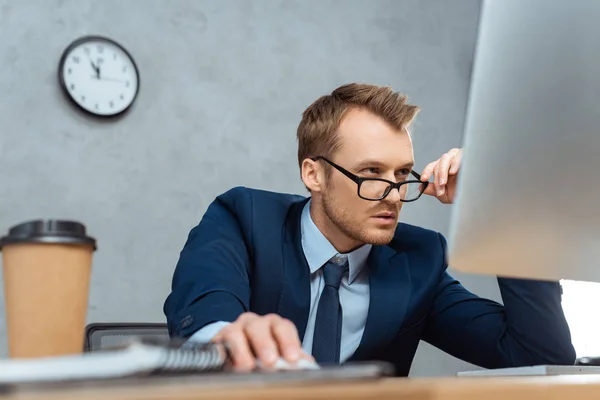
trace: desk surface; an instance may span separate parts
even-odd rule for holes
[[[535,399],[540,398],[561,400],[573,398],[582,399],[600,399],[600,375],[573,376],[520,377],[508,378],[403,378],[372,380],[356,382],[302,384],[296,383],[249,383],[234,385],[201,382],[197,379],[181,378],[146,380],[137,383],[80,385],[74,388],[45,391],[24,391],[0,396],[1,399],[38,400],[44,399],[79,400],[164,400],[217,399],[283,399],[287,400],[302,399],[393,399],[464,400]]]

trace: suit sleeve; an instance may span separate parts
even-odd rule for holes
[[[477,296],[467,290],[446,272],[445,239],[440,235],[444,256],[442,261],[444,266],[430,314],[426,325],[423,340],[460,359],[485,368],[501,368],[547,364],[554,365],[573,365],[575,360],[575,352],[571,342],[570,331],[562,309],[561,300],[561,288],[558,282],[538,281],[519,279],[497,278],[504,305]]]
[[[191,230],[180,256],[173,276],[171,292],[164,304],[164,312],[166,316],[170,335],[174,337],[188,337],[205,326],[214,322],[231,322],[249,309],[250,290],[249,283],[250,263],[246,243],[237,214],[232,208],[236,205],[230,201],[225,202],[218,197],[209,207],[198,225]],[[243,207],[244,201],[238,201],[239,207]],[[237,196],[244,196],[246,193],[240,192]]]

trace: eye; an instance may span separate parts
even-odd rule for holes
[[[379,175],[380,173],[380,169],[375,167],[369,167],[371,168],[366,168],[361,171],[361,173],[366,174],[375,175]]]
[[[409,175],[411,170],[409,169],[402,169],[396,172],[396,176],[405,177]]]

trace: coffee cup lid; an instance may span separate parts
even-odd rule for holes
[[[0,250],[6,245],[12,244],[31,243],[62,244],[85,245],[91,245],[95,251],[97,242],[94,238],[87,236],[85,226],[79,222],[64,220],[32,220],[14,226],[9,229],[8,234],[0,239]]]

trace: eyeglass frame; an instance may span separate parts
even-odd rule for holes
[[[426,189],[429,183],[428,181],[422,182],[421,179],[421,175],[411,169],[410,173],[418,180],[407,180],[399,182],[395,182],[380,178],[361,177],[351,172],[322,156],[317,156],[310,158],[313,161],[322,160],[329,164],[350,179],[357,184],[357,195],[362,199],[369,201],[379,201],[385,199],[390,194],[393,189],[397,189],[399,192],[401,186],[409,183],[419,183],[423,185],[418,196],[414,199],[410,200],[406,200],[400,199],[400,201],[405,203],[417,201],[422,195]],[[366,181],[380,181],[388,184],[388,188],[380,198],[374,199],[361,196],[360,191],[361,184]]]

